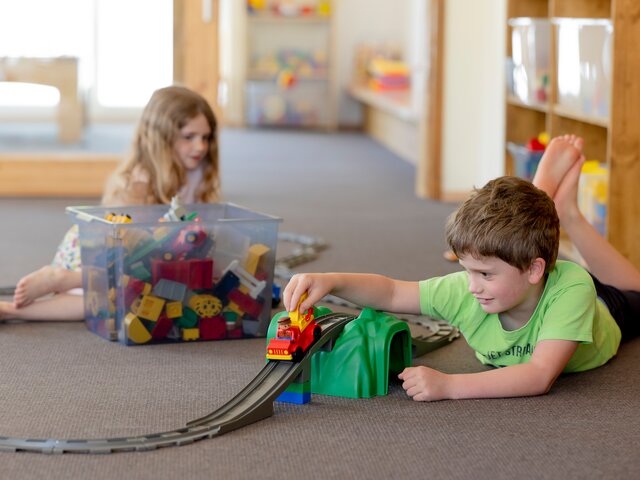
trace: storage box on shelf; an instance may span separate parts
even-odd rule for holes
[[[556,33],[557,83],[557,111],[562,114],[586,117],[597,117],[604,123],[608,122],[611,85],[611,72],[612,24],[610,20],[596,19],[561,18],[552,20]]]
[[[532,181],[541,158],[544,152],[543,150],[532,150],[523,145],[512,142],[507,142],[507,148],[513,159],[513,175]]]
[[[507,83],[512,83],[515,96],[525,104],[537,105],[546,103],[549,97],[550,49],[550,23],[548,19],[523,17],[510,19],[508,24],[511,28],[511,58],[513,81]]]
[[[596,229],[601,235],[606,236],[606,223],[608,188],[608,174],[606,166],[595,160],[585,162],[583,166],[579,183],[578,196],[578,205],[583,214],[586,218]]]
[[[326,100],[328,93],[326,85],[322,82],[309,82],[299,83],[289,88],[283,89],[274,82],[249,82],[246,87],[247,108],[246,115],[247,124],[255,126],[315,126],[329,124],[329,108]]]
[[[234,205],[221,203],[183,206],[194,220],[176,221],[160,221],[169,208],[160,205],[150,206],[123,207],[118,210],[132,218],[132,223],[114,223],[104,218],[112,209],[100,207],[68,207],[67,212],[78,226],[82,260],[85,315],[88,328],[102,337],[129,345],[140,344],[264,336],[270,320],[273,278],[279,219]]]

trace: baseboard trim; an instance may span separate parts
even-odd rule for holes
[[[54,154],[48,153],[10,154],[0,154],[0,196],[7,197],[28,197],[32,196],[53,197],[101,197],[105,182],[108,176],[121,160],[122,156],[113,154],[97,154],[75,153]]]

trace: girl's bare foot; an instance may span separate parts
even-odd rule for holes
[[[455,253],[451,250],[445,250],[443,254],[443,258],[448,261],[452,262],[456,262],[459,260]]]
[[[16,308],[21,308],[31,303],[36,299],[45,295],[59,291],[58,286],[60,279],[62,268],[50,266],[46,266],[25,276],[17,284],[14,295],[14,304]]]
[[[563,178],[575,163],[584,158],[582,152],[584,142],[582,138],[574,135],[566,135],[553,138],[547,147],[539,164],[532,183],[545,192],[553,199],[559,186]]]
[[[16,319],[16,307],[11,303],[2,301],[0,304],[0,321],[5,320],[12,319]]]

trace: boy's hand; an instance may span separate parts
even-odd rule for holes
[[[408,395],[415,401],[434,401],[446,399],[448,375],[430,368],[423,366],[405,368],[397,377],[403,381],[402,386]]]
[[[331,274],[315,274],[305,273],[303,274],[297,274],[292,277],[283,292],[283,303],[286,310],[290,312],[295,310],[302,295],[307,292],[308,296],[300,305],[299,312],[304,312],[320,300],[326,295],[329,294],[334,287],[335,282]]]

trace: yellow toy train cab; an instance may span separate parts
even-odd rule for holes
[[[271,339],[267,347],[267,351],[266,358],[270,360],[291,360],[297,362],[301,360],[304,354],[313,343],[321,334],[321,327],[315,323],[314,310],[313,306],[300,315],[299,308],[300,304],[307,296],[305,292],[298,303],[298,307],[295,311],[289,313],[289,318],[291,322],[291,326],[286,331],[287,337],[281,337],[277,335]]]

